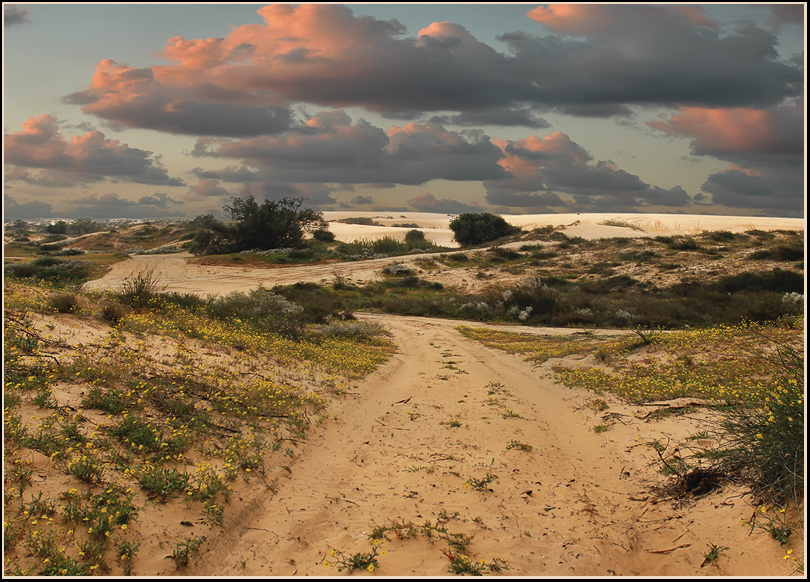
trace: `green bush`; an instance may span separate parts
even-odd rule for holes
[[[160,281],[152,268],[138,273],[131,279],[127,278],[113,295],[120,302],[126,305],[137,308],[142,308],[148,306],[151,301],[156,298],[165,291],[165,285],[161,285]]]
[[[335,234],[329,230],[323,229],[317,229],[313,231],[313,238],[319,241],[324,242],[331,242],[335,240]]]
[[[19,279],[29,279],[46,281],[57,286],[69,285],[78,283],[89,278],[91,273],[89,265],[83,261],[62,259],[57,257],[43,256],[30,262],[8,265],[4,269],[7,276]]]
[[[450,221],[449,227],[453,231],[455,240],[460,244],[464,246],[479,245],[520,232],[519,228],[511,225],[502,217],[488,213],[463,213]]]
[[[218,298],[211,304],[211,311],[214,316],[221,319],[238,318],[243,321],[258,328],[277,333],[295,336],[301,334],[303,323],[301,316],[304,308],[260,286],[248,293],[235,292],[223,297]]]
[[[729,473],[742,476],[752,485],[755,492],[778,503],[783,503],[803,494],[804,482],[804,353],[790,346],[778,346],[774,357],[770,361],[775,379],[768,394],[760,400],[735,409],[728,413],[720,423],[722,433],[719,451],[713,451],[711,456],[720,458],[720,465]]]
[[[782,270],[777,268],[769,272],[746,272],[731,276],[723,277],[717,282],[720,290],[729,293],[744,291],[771,291],[779,293],[804,292],[804,276],[798,272]]]

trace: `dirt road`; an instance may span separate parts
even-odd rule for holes
[[[202,295],[225,295],[234,291],[246,292],[264,284],[265,289],[277,285],[287,285],[299,282],[313,282],[318,283],[331,282],[338,276],[354,283],[381,279],[381,268],[393,263],[411,263],[419,258],[426,259],[439,254],[418,254],[338,263],[260,268],[214,266],[202,265],[189,260],[193,257],[188,253],[159,255],[131,255],[128,259],[114,264],[109,272],[99,279],[87,282],[83,287],[88,290],[114,290],[127,278],[152,270],[160,285],[170,292],[195,293]],[[466,289],[475,282],[474,275],[463,269],[446,270],[445,281]],[[432,271],[431,280],[442,280],[441,273]]]
[[[400,353],[333,406],[334,417],[316,428],[288,469],[278,469],[220,540],[209,546],[188,574],[227,576],[335,575],[333,548],[347,555],[371,551],[369,536],[376,527],[411,523],[419,527],[426,523],[473,537],[467,552],[475,562],[501,557],[510,568],[502,574],[516,576],[673,575],[774,575],[774,544],[754,544],[736,514],[749,516],[747,505],[728,501],[728,489],[699,505],[655,504],[646,486],[662,478],[650,464],[654,454],[640,442],[689,430],[681,423],[655,425],[632,418],[632,409],[611,401],[611,411],[626,419],[605,434],[591,430],[601,422],[588,392],[567,389],[553,382],[548,365],[539,368],[464,338],[452,322],[406,317],[371,316],[391,330]],[[434,538],[399,539],[391,532],[381,547],[388,555],[378,557],[380,576],[440,576],[448,574],[447,542]],[[701,569],[708,542],[722,542],[731,549],[708,569]]]
[[[539,367],[464,337],[451,321],[383,315],[360,315],[388,327],[398,350],[391,360],[332,405],[332,417],[311,428],[307,440],[296,447],[287,465],[273,468],[233,505],[221,535],[207,541],[194,563],[178,572],[164,556],[144,557],[144,575],[247,576],[338,575],[333,548],[347,556],[371,550],[369,537],[375,528],[414,525],[413,536],[402,540],[389,530],[378,559],[380,576],[447,576],[451,549],[440,533],[471,536],[466,552],[474,562],[502,558],[508,576],[703,576],[778,576],[791,574],[790,562],[782,560],[782,549],[763,532],[740,524],[752,514],[741,490],[730,485],[692,502],[657,501],[650,486],[665,481],[648,442],[684,439],[702,428],[694,415],[647,421],[636,417],[647,412],[602,395],[611,408],[596,412],[595,394],[555,384],[550,360]],[[331,280],[334,265],[256,270],[190,265],[183,255],[140,255],[115,267],[106,277],[88,286],[115,288],[124,277],[154,266],[169,291],[216,294],[301,281]],[[371,278],[391,258],[341,265],[354,280]],[[531,329],[532,333],[575,335],[575,329]],[[722,549],[716,562],[705,563],[705,555],[713,545]],[[614,419],[608,431],[596,432],[607,411]],[[566,364],[598,365],[571,357]]]

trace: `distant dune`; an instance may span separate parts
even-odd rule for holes
[[[724,230],[737,233],[755,229],[767,231],[774,230],[805,230],[805,219],[795,218],[669,214],[602,213],[502,215],[509,223],[527,230],[546,226],[565,227],[564,232],[587,239],[622,236],[692,235],[707,231]],[[418,228],[424,231],[427,238],[437,244],[450,247],[458,246],[448,225],[455,215],[417,212],[323,211],[324,218],[330,222],[330,230],[335,233],[337,239],[346,242],[362,239],[373,240],[387,236],[402,240],[409,229]],[[336,221],[348,218],[368,218],[377,224],[373,225],[348,224]]]

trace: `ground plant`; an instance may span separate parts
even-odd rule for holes
[[[717,473],[744,480],[758,496],[777,504],[800,503],[804,486],[804,319],[799,317],[766,324],[756,323],[660,333],[640,332],[641,343],[631,335],[600,344],[602,366],[553,365],[558,382],[591,390],[598,395],[610,394],[631,403],[641,404],[680,398],[699,398],[704,406],[723,411],[703,428],[713,437],[713,446],[695,450],[695,457]],[[597,354],[595,338],[585,336],[545,337],[461,326],[461,332],[490,346],[520,354],[534,362],[575,354]],[[666,471],[685,479],[688,467],[670,464],[661,456]],[[596,432],[608,431],[609,425],[594,426]],[[629,357],[644,349],[646,358]],[[661,453],[669,447],[660,444]]]
[[[294,337],[262,322],[280,315],[279,306],[299,307],[268,291],[231,298],[221,306],[207,301],[179,301],[157,286],[153,273],[146,271],[117,289],[103,293],[71,292],[71,316],[104,330],[93,341],[73,343],[61,336],[58,318],[66,311],[56,289],[44,284],[8,281],[4,289],[4,494],[5,573],[49,575],[139,574],[134,558],[143,545],[138,522],[154,504],[180,504],[184,513],[213,532],[227,524],[234,489],[286,463],[312,423],[328,413],[329,402],[347,391],[350,382],[371,372],[392,353],[385,330],[362,322],[341,321],[341,328],[303,323]],[[189,565],[205,542],[206,535],[185,536],[181,524],[170,556],[178,567]],[[33,454],[46,460],[37,470],[68,479],[68,486],[46,491],[34,478]],[[131,307],[112,323],[104,316],[104,305],[113,298]],[[76,400],[62,400],[71,392]]]

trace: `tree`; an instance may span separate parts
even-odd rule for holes
[[[320,213],[308,208],[301,208],[303,199],[283,198],[275,201],[265,200],[260,205],[251,194],[245,198],[234,197],[230,205],[223,207],[233,221],[229,223],[223,223],[210,214],[194,219],[200,229],[195,235],[190,250],[196,254],[221,254],[253,249],[271,249],[303,246],[304,233],[327,228],[327,224]]]
[[[100,231],[104,229],[104,226],[88,217],[89,218],[82,218],[78,219],[68,226],[67,229],[68,233],[75,235],[82,235]]]
[[[53,223],[49,224],[45,227],[45,231],[50,234],[67,234],[68,224],[64,220],[60,220]]]
[[[453,231],[455,240],[463,246],[477,245],[492,241],[502,237],[520,232],[520,228],[511,225],[501,217],[490,213],[462,213],[450,222],[449,227]]]
[[[425,242],[426,238],[424,232],[420,230],[416,229],[412,229],[407,232],[405,236],[405,242],[410,246],[417,246]]]

